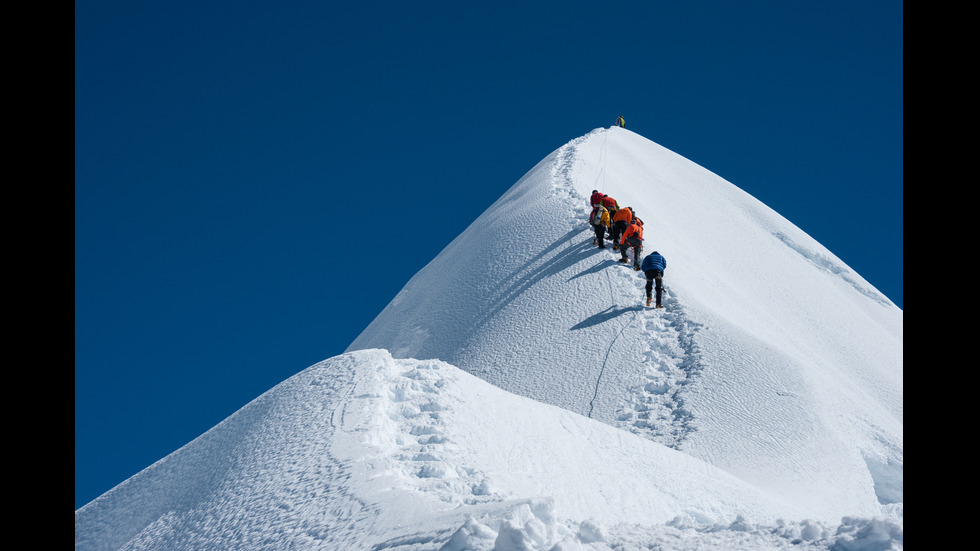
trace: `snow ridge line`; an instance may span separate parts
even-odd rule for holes
[[[331,447],[327,446],[321,452],[322,460],[317,467],[323,471],[322,481],[327,482],[322,500],[312,506],[323,507],[328,514],[351,524],[357,523],[376,514],[378,510],[377,506],[366,502],[353,492],[348,481],[352,462],[344,460],[336,456]],[[329,360],[322,362],[309,372],[312,377],[306,382],[317,395],[336,396],[331,402],[347,405],[325,412],[330,434],[343,432],[351,397],[360,379],[355,370],[354,360],[348,355],[343,355],[332,362]],[[335,533],[317,525],[310,525],[304,530],[308,536],[321,544],[339,546],[355,544],[351,534]],[[338,373],[351,374],[352,378],[345,376],[338,377]],[[317,407],[324,410],[331,409],[325,404]]]
[[[603,143],[602,148],[604,152],[606,135],[604,128],[599,128],[590,133],[564,145],[558,150],[555,163],[552,168],[553,193],[569,202],[570,208],[573,213],[569,221],[573,228],[580,227],[581,220],[587,222],[589,213],[585,211],[584,200],[575,189],[572,180],[571,173],[576,159],[577,145],[586,141],[593,135],[599,133],[603,133]],[[639,312],[635,312],[633,317],[626,323],[609,343],[595,383],[593,396],[590,401],[587,415],[590,419],[593,413],[603,375],[607,366],[611,351],[620,337],[625,331],[637,318]],[[615,295],[607,270],[607,279],[609,286],[611,304],[616,305]],[[603,161],[600,157],[600,174],[603,174]]]
[[[599,162],[600,170],[596,177],[594,184],[594,189],[600,189],[600,187],[604,188],[605,180],[605,173],[604,169],[605,161],[605,153],[606,149],[605,146],[608,135],[607,133],[603,131],[603,142],[600,148],[600,157]],[[599,183],[601,178],[601,184]]]
[[[695,336],[702,325],[689,318],[683,305],[664,283],[663,298],[665,309],[645,311],[639,306],[636,313],[621,329],[611,341],[597,380],[588,415],[591,417],[601,381],[611,349],[627,328],[643,314],[641,330],[646,334],[649,345],[640,368],[644,382],[628,390],[626,401],[616,416],[617,426],[641,436],[676,449],[696,430],[696,420],[692,412],[685,407],[684,391],[686,386],[695,380],[706,367]],[[574,227],[588,220],[587,199],[576,192],[571,176],[578,145],[598,134],[603,134],[603,142],[600,150],[599,173],[604,174],[607,128],[598,128],[588,134],[570,142],[560,148],[552,172],[554,193],[570,201],[571,211],[570,223]],[[645,296],[645,280],[636,281],[633,269],[621,274],[636,288],[641,299]],[[611,302],[616,304],[613,286],[610,280]]]
[[[587,140],[591,133],[569,142],[559,148],[556,153],[556,158],[551,170],[552,191],[553,195],[558,196],[569,202],[573,209],[584,213],[586,219],[589,214],[584,212],[584,206],[575,209],[576,205],[580,204],[580,197],[573,184],[571,174],[576,159],[577,145]],[[578,226],[573,223],[573,228]]]
[[[837,276],[849,284],[860,293],[885,306],[889,306],[893,304],[889,299],[867,288],[849,274],[852,273],[844,266],[839,264],[832,259],[823,254],[805,247],[796,243],[788,236],[782,232],[775,231],[771,233],[790,248],[798,253],[807,260],[821,269]]]

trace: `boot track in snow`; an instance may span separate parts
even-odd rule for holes
[[[705,367],[696,335],[701,325],[687,317],[683,304],[671,291],[669,286],[664,283],[663,294],[664,309],[648,309],[640,305],[635,307],[634,314],[610,341],[594,387],[588,414],[590,418],[599,393],[600,385],[613,347],[626,328],[638,322],[649,346],[643,351],[643,360],[636,368],[644,382],[631,388],[623,388],[625,405],[617,412],[615,424],[621,428],[678,450],[688,435],[696,430],[696,421],[692,413],[685,407],[684,392],[686,386],[695,380]],[[576,146],[591,138],[596,133],[606,134],[607,129],[598,129],[592,133],[567,144],[559,151],[553,170],[554,192],[570,203],[572,214],[569,221],[573,227],[588,227],[587,199],[578,193],[571,180],[571,172],[576,160]],[[612,278],[628,278],[636,291],[635,297],[638,303],[645,297],[645,277],[637,278],[634,270],[617,270],[615,264],[605,267],[610,293],[611,309],[624,309],[617,303],[634,297],[616,297]],[[600,176],[604,179],[605,136],[604,134],[600,158]],[[585,237],[591,243],[592,235]]]

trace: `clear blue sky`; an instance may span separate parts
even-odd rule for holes
[[[75,509],[193,439],[278,383],[321,360],[341,353],[408,280],[538,161],[568,141],[624,116],[628,128],[702,165],[754,196],[806,231],[903,308],[903,4],[891,1],[517,2],[109,2],[75,3]]]

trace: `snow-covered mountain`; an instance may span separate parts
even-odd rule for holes
[[[75,512],[76,549],[707,549],[900,549],[903,545],[903,312],[816,241],[763,204],[711,172],[624,128],[598,129],[557,149],[530,171],[412,279],[342,355],[309,367],[267,392],[195,440]],[[664,311],[643,308],[643,274],[615,261],[619,253],[593,245],[587,198],[594,188],[611,195],[645,221],[645,253],[657,250],[667,258]]]

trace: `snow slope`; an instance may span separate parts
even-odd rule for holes
[[[344,354],[305,369],[253,401],[206,433],[80,509],[75,514],[76,549],[630,549],[901,549],[903,545],[903,312],[806,234],[727,181],[628,130],[598,129],[565,145],[534,167],[412,280]],[[611,194],[645,220],[647,249],[667,256],[665,311],[643,309],[640,273],[614,262],[613,251],[595,249],[585,221],[592,188]]]
[[[532,169],[414,278],[348,349],[387,348],[396,358],[440,358],[513,393],[558,406],[634,432],[683,451],[803,506],[818,520],[879,513],[881,502],[901,501],[903,433],[903,312],[821,245],[766,206],[713,173],[626,129],[598,129],[561,147]],[[587,220],[587,198],[595,188],[616,198],[621,206],[631,206],[645,223],[645,251],[659,250],[667,259],[665,313],[642,309],[643,274],[616,263],[613,251],[594,248]]]
[[[667,447],[565,410],[508,393],[438,360],[395,360],[384,350],[365,350],[334,357],[311,367],[276,386],[197,439],[76,511],[76,549],[579,549],[608,549],[617,545],[660,545],[662,549],[726,548],[779,549],[803,543],[877,541],[900,528],[894,522],[849,520],[839,527],[796,518],[803,512],[727,473]]]

